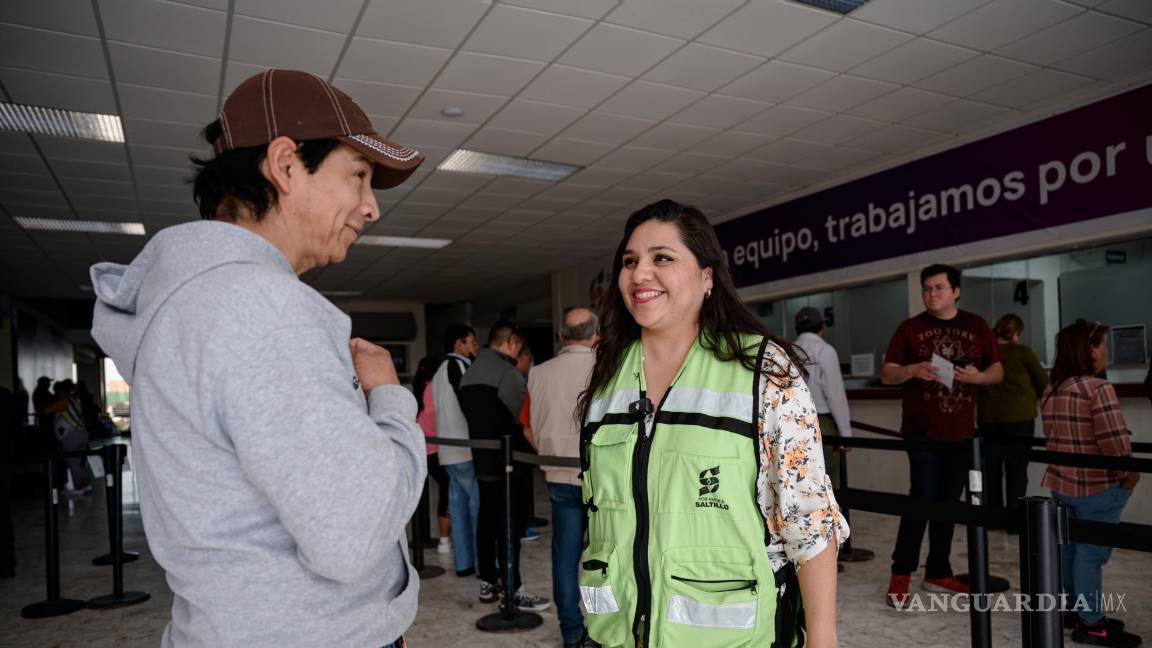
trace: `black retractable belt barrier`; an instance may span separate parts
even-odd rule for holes
[[[111,471],[112,478],[112,502],[115,522],[112,526],[111,550],[113,573],[113,592],[107,595],[96,597],[87,601],[87,606],[93,608],[106,608],[133,605],[146,601],[151,597],[148,593],[137,591],[124,591],[123,574],[123,527],[122,470],[125,448],[123,444],[115,443],[104,447],[104,458],[107,471]]]
[[[1040,497],[1022,497],[1026,524],[1020,536],[1020,555],[1021,589],[1029,603],[1021,613],[1023,648],[1061,648],[1063,644],[1062,625],[1059,601],[1060,585],[1059,544],[1067,539],[1065,511],[1053,499]]]
[[[116,523],[115,516],[114,490],[113,485],[114,479],[112,466],[105,466],[104,490],[106,499],[108,534],[110,546],[109,552],[92,559],[91,563],[95,566],[109,566],[113,564],[113,558],[112,553],[115,549],[112,545],[114,534],[114,527]],[[133,562],[139,559],[139,552],[124,550],[121,553],[121,559],[123,563]],[[116,466],[115,470],[120,471],[122,466]]]
[[[837,559],[842,562],[861,562],[874,559],[875,553],[871,550],[852,547],[852,535],[851,533],[840,548]],[[835,449],[840,455],[839,478],[841,490],[848,487],[847,453],[842,445]],[[841,504],[841,512],[846,522],[851,529],[850,512],[849,507]]]
[[[983,525],[969,523],[967,527],[968,543],[969,583],[971,600],[970,611],[970,635],[972,648],[990,648],[992,644],[989,593],[987,530]],[[982,445],[980,437],[973,437],[968,442],[970,454],[969,487],[969,503],[973,506],[984,507],[982,480]]]
[[[47,595],[45,600],[24,607],[21,611],[21,616],[28,619],[53,617],[71,613],[83,608],[86,602],[76,599],[64,599],[60,597],[60,574],[58,520],[57,513],[58,491],[55,484],[56,460],[50,456],[44,462],[45,483],[46,487],[45,498],[45,535]]]
[[[513,632],[531,629],[542,625],[543,619],[537,614],[520,610],[515,607],[515,594],[512,590],[514,573],[513,558],[513,542],[519,542],[519,538],[514,538],[512,528],[511,478],[513,468],[512,443],[510,434],[501,437],[501,454],[504,465],[504,514],[505,532],[502,537],[504,557],[504,599],[501,612],[487,615],[477,621],[476,626],[479,630],[487,632]]]
[[[425,540],[424,533],[424,525],[428,523],[429,511],[429,492],[428,483],[431,477],[426,475],[425,483],[411,522],[412,532],[412,541],[410,545],[413,566],[419,575],[421,580],[442,576],[445,572],[444,568],[434,565],[426,565],[424,559]]]

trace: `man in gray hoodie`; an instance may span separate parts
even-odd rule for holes
[[[419,580],[408,562],[405,529],[420,494],[426,471],[423,435],[415,422],[416,401],[399,383],[389,352],[362,339],[350,339],[350,319],[297,277],[306,270],[342,261],[367,224],[380,218],[373,190],[401,184],[424,158],[375,134],[366,115],[348,96],[309,73],[271,69],[242,83],[225,102],[220,118],[204,131],[216,155],[197,162],[194,194],[205,221],[161,230],[129,266],[101,262],[91,272],[97,299],[92,334],[132,386],[134,456],[143,521],[149,545],[174,594],[172,617],[161,642],[164,647],[285,646],[396,646],[415,615]]]

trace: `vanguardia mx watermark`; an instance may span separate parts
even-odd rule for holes
[[[1106,614],[1121,614],[1127,611],[1125,600],[1127,593],[1103,593],[1097,596],[1099,606],[1093,606],[1091,597],[1081,595],[1073,599],[1067,595],[1040,594],[1034,597],[1024,593],[1009,594],[1005,593],[968,595],[945,593],[917,593],[902,595],[890,595],[894,607],[899,611],[916,612],[968,612],[973,609],[980,612],[1004,612],[1008,613],[1066,611],[1090,611],[1097,609]]]

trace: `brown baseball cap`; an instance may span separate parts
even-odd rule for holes
[[[425,159],[419,152],[409,147],[390,141],[375,132],[367,115],[348,95],[312,74],[294,70],[270,69],[246,79],[228,96],[219,117],[223,132],[213,145],[217,154],[228,150],[265,145],[282,135],[295,140],[336,139],[365,155],[375,163],[371,185],[376,189],[385,189],[397,186],[406,180]]]

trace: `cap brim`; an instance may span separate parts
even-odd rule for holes
[[[348,136],[338,136],[336,139],[358,151],[374,161],[375,165],[371,184],[374,189],[388,189],[403,183],[420,165],[425,160],[424,156],[414,149],[388,140],[375,133],[368,133]]]

